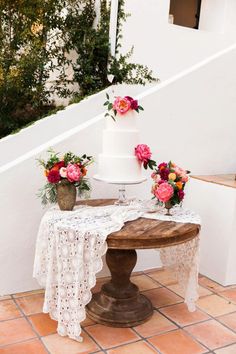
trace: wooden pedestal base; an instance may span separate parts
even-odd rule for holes
[[[87,313],[90,318],[96,322],[99,323],[114,327],[130,327],[138,325],[145,322],[152,316],[153,312],[152,304],[144,295],[140,294],[137,286],[130,282],[130,277],[137,260],[137,255],[135,250],[128,250],[108,249],[106,256],[106,261],[112,277],[110,281],[102,286],[101,292],[94,295],[91,301],[87,306]]]

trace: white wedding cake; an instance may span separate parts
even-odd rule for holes
[[[117,113],[115,117],[115,121],[110,117],[106,117],[106,127],[103,132],[103,143],[102,152],[99,156],[98,161],[99,165],[98,174],[99,179],[112,183],[138,183],[143,180],[141,163],[140,163],[135,155],[135,148],[140,142],[140,136],[138,128],[138,113],[134,110],[130,110],[124,114]]]

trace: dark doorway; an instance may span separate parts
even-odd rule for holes
[[[170,3],[170,9],[169,13],[174,16],[173,17],[173,23],[177,25],[198,29],[201,6],[201,0],[171,0]]]

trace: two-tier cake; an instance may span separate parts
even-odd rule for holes
[[[98,178],[111,183],[138,183],[143,180],[141,163],[140,163],[135,155],[135,148],[140,142],[140,134],[138,128],[138,115],[136,110],[130,108],[126,113],[117,113],[114,120],[110,117],[106,117],[106,126],[103,132],[103,143],[102,152],[99,156],[98,161],[99,165],[98,172]]]

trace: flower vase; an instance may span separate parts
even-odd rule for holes
[[[166,201],[168,202],[165,202],[165,207],[167,210],[166,214],[165,215],[169,216],[173,215],[170,213],[170,210],[173,206],[171,202],[170,201]]]
[[[74,184],[70,183],[67,181],[62,181],[56,185],[57,193],[57,200],[60,210],[65,210],[69,211],[73,210],[74,207],[76,202],[76,188]]]

